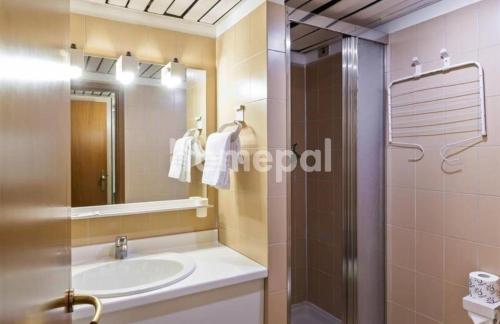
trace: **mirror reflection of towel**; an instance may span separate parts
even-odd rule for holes
[[[177,140],[175,143],[168,176],[172,178],[176,179],[182,182],[191,182],[191,151],[193,139],[192,135],[187,137],[183,137]]]
[[[203,162],[205,158],[205,154],[199,136],[194,136],[186,135],[175,142],[175,143],[168,176],[183,182],[191,183],[191,168]]]
[[[200,164],[204,161],[205,157],[205,151],[204,151],[199,137],[194,137],[192,141],[191,150],[191,166],[195,166]]]

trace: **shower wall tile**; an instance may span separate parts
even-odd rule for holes
[[[336,54],[308,64],[305,68],[306,118],[307,149],[324,151],[325,139],[332,139],[332,150],[330,166],[330,171],[325,169],[326,165],[323,157],[320,170],[307,173],[307,267],[308,277],[307,296],[308,300],[341,320],[344,316],[345,301],[341,281],[343,254],[343,238],[341,208],[341,178],[339,168],[341,164],[342,120],[342,107],[341,103],[342,85],[341,54]],[[308,166],[314,166],[315,159],[310,157]]]

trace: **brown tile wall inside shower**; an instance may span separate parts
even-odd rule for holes
[[[327,171],[324,155],[321,162],[321,171],[308,172],[306,176],[303,171],[294,171],[292,191],[293,199],[292,217],[293,237],[292,286],[293,302],[309,301],[339,318],[343,318],[345,302],[342,290],[342,272],[343,246],[341,209],[341,179],[340,175],[341,157],[342,113],[342,83],[341,54],[336,54],[311,63],[304,68],[299,66],[292,66],[292,103],[293,143],[297,143],[300,151],[304,149],[325,151],[325,139],[332,139],[331,170]],[[308,165],[314,165],[314,159],[308,159]]]

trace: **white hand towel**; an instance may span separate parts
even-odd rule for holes
[[[224,132],[222,133],[214,133],[209,136],[207,140],[205,154],[205,164],[203,172],[202,183],[210,185],[220,189],[228,189],[230,186],[230,182],[229,177],[231,169],[235,169],[237,165],[237,159],[240,149],[239,138],[232,142],[231,141],[232,132]]]
[[[177,179],[182,182],[191,182],[191,153],[193,137],[191,136],[187,136],[179,139],[175,142],[173,154],[171,161],[170,168],[168,176],[172,178]]]

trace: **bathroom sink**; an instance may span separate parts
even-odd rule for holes
[[[152,257],[147,257],[133,258],[90,265],[80,266],[73,268],[72,279],[72,284],[77,294],[90,294],[102,298],[117,297],[141,293],[165,287],[173,284],[184,279],[194,272],[196,266],[194,260],[188,257],[174,253],[170,253]]]

